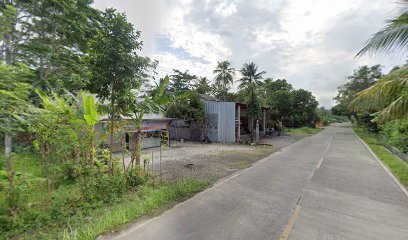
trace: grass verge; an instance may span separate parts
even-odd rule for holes
[[[318,133],[323,129],[319,128],[302,127],[300,128],[288,128],[284,130],[289,133],[304,134],[314,134]]]
[[[27,233],[19,237],[19,239],[52,239],[79,240],[94,239],[100,235],[121,229],[126,224],[136,220],[142,216],[150,214],[157,214],[181,201],[189,198],[208,187],[213,182],[190,179],[177,182],[170,182],[154,187],[151,184],[143,186],[136,192],[130,194],[119,203],[93,211],[90,215],[84,218],[76,219],[68,224],[69,227],[53,228],[42,231]]]
[[[363,129],[357,128],[352,128],[356,133],[371,149],[377,156],[391,171],[401,183],[403,185],[407,188],[408,186],[408,164],[392,153],[382,145],[377,134],[370,133]]]

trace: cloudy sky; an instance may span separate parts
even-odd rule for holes
[[[171,74],[172,69],[187,70],[196,75],[213,78],[212,71],[219,60],[229,60],[235,68],[240,69],[243,63],[252,61],[259,65],[259,70],[266,70],[268,77],[287,79],[294,87],[307,89],[316,96],[321,106],[330,107],[334,104],[332,100],[337,91],[337,86],[343,83],[356,67],[362,65],[382,64],[385,72],[394,66],[403,63],[406,57],[396,54],[390,56],[386,55],[366,56],[356,59],[355,55],[369,37],[384,26],[385,21],[399,13],[401,9],[396,0],[236,0],[95,0],[94,6],[102,10],[108,7],[113,7],[126,14],[137,30],[141,30],[144,47],[142,54],[159,61],[159,75]]]

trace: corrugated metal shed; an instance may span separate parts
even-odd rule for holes
[[[205,106],[207,124],[210,124],[209,128],[207,132],[210,139],[212,141],[231,143],[235,142],[235,102],[223,102],[203,101]]]

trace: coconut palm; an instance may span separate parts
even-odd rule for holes
[[[356,98],[352,101],[351,106],[356,110],[376,110],[381,109],[374,121],[381,123],[390,120],[403,117],[408,113],[408,64],[402,67],[394,70],[377,81],[373,86],[358,93]]]
[[[380,111],[378,115],[374,120],[380,123],[389,120],[405,116],[408,112],[408,66],[406,65],[398,69],[381,78],[381,79],[371,87],[359,93],[356,98],[352,103],[353,108],[366,108],[372,106],[374,102],[378,106],[384,106],[384,109]],[[387,53],[398,50],[404,52],[407,50],[408,44],[408,0],[403,0],[403,13],[397,17],[388,21],[388,24],[383,29],[372,36],[364,47],[357,54],[358,57],[369,52],[383,52]]]
[[[218,60],[216,69],[212,72],[216,75],[214,81],[215,79],[215,84],[216,86],[221,88],[223,92],[227,92],[228,87],[232,84],[233,84],[233,80],[235,73],[235,69],[229,66],[232,64],[228,61],[219,61]],[[225,94],[224,97],[224,101],[225,99]]]
[[[359,56],[365,54],[369,52],[383,52],[388,53],[397,50],[405,50],[408,46],[408,0],[403,0],[403,13],[397,17],[388,21],[387,25],[383,29],[376,33],[368,40],[366,44],[356,55]]]
[[[250,117],[251,129],[250,128],[251,136],[251,142],[253,142],[253,120],[259,115],[260,111],[260,105],[257,97],[254,90],[261,82],[261,80],[266,72],[264,71],[258,72],[258,67],[255,63],[252,62],[244,64],[240,71],[243,77],[238,81],[240,81],[239,88],[243,89],[246,88],[248,92],[248,116]]]
[[[240,71],[243,76],[239,81],[240,81],[239,88],[245,88],[249,89],[253,85],[257,86],[261,81],[260,81],[263,77],[263,76],[266,72],[264,71],[258,72],[258,66],[253,62],[249,62],[251,63],[245,63],[241,69]]]

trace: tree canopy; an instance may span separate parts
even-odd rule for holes
[[[166,117],[180,119],[184,120],[188,123],[203,123],[205,119],[204,105],[201,101],[200,97],[197,93],[192,92],[188,96],[177,99],[173,104],[172,102],[166,112]]]
[[[187,70],[183,72],[179,70],[175,69],[172,71],[174,72],[170,77],[170,83],[168,86],[168,90],[172,92],[175,92],[192,90],[194,83],[197,79],[197,76],[195,75],[190,74],[188,70]]]
[[[368,66],[362,66],[355,70],[352,75],[348,77],[348,81],[344,84],[339,86],[337,96],[333,98],[338,104],[334,107],[339,115],[350,116],[352,112],[349,106],[351,102],[359,92],[370,87],[383,76],[380,65],[375,65],[370,67]]]
[[[113,9],[107,9],[103,14],[100,29],[90,42],[90,48],[88,52],[87,61],[91,76],[85,87],[92,93],[95,93],[103,104],[105,100],[109,100],[108,110],[110,121],[110,146],[113,146],[115,122],[122,114],[126,115],[132,103],[136,97],[132,89],[139,89],[147,67],[149,66],[149,60],[136,54],[136,50],[141,50],[142,42],[139,40],[140,36],[139,30],[135,32],[132,24],[128,23],[124,14],[118,13]],[[109,172],[113,174],[112,152],[111,150],[109,162]]]
[[[199,77],[194,85],[194,91],[200,94],[210,94],[212,92],[212,88],[210,83],[209,80],[205,77]]]

